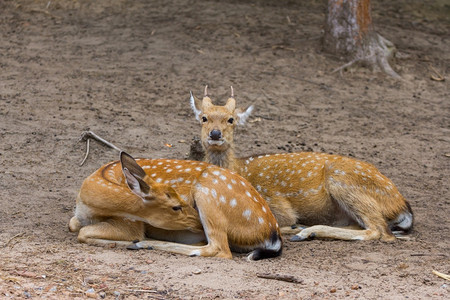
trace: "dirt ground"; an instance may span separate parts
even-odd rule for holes
[[[434,275],[433,270],[450,273],[450,225],[449,221],[450,131],[449,73],[450,61],[450,5],[445,1],[372,1],[373,17],[378,32],[395,44],[399,51],[394,67],[406,81],[400,82],[365,69],[353,69],[335,73],[331,72],[346,62],[320,51],[326,5],[324,1],[174,1],[3,0],[0,6],[0,298],[42,298],[197,299],[201,298],[286,299],[450,299],[449,282]],[[91,143],[91,154],[81,167],[86,145],[78,141],[82,131],[89,129],[138,157],[184,158],[189,151],[190,141],[201,132],[189,107],[189,90],[200,96],[206,83],[212,96],[220,104],[228,96],[230,84],[234,87],[239,105],[255,104],[257,110],[248,125],[238,131],[236,141],[238,154],[311,150],[345,155],[371,162],[392,179],[411,204],[415,214],[415,228],[409,240],[388,244],[376,241],[354,242],[316,240],[298,243],[286,241],[282,257],[258,262],[247,262],[244,255],[236,254],[232,260],[181,256],[157,251],[132,251],[94,247],[78,243],[75,235],[68,232],[67,225],[73,213],[76,194],[84,178],[105,163],[118,158],[118,153],[95,142]],[[256,277],[261,273],[295,276],[301,284]],[[448,78],[444,81],[431,80],[438,73]]]

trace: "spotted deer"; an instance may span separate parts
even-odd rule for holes
[[[233,88],[231,88],[231,96],[224,106],[214,105],[208,94],[206,85],[202,101],[195,99],[191,92],[190,102],[196,118],[202,124],[201,133],[201,140],[205,153],[205,161],[235,171],[248,180],[266,200],[282,229],[282,233],[295,233],[291,241],[299,241],[315,237],[348,240],[365,240],[380,239],[384,241],[394,241],[395,237],[392,231],[398,236],[411,230],[413,223],[413,214],[410,206],[393,183],[371,164],[343,156],[312,152],[269,154],[239,158],[235,157],[233,136],[235,127],[244,124],[253,110],[253,106],[243,109],[236,108]],[[302,230],[300,226],[284,227],[293,224],[301,224],[313,226]]]
[[[155,249],[193,256],[199,256],[232,258],[230,247],[234,251],[252,251],[247,258],[254,260],[281,255],[282,245],[279,227],[266,202],[246,180],[232,171],[202,162],[161,159],[135,159],[121,151],[120,160],[106,164],[84,180],[76,201],[75,215],[69,222],[69,231],[78,232],[78,240],[83,243],[102,245],[113,243],[135,249],[151,247]],[[138,241],[130,245],[130,241]]]

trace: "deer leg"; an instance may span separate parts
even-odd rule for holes
[[[72,217],[69,223],[69,231],[72,232],[78,232],[82,227],[82,226],[79,220],[75,215],[74,217]]]
[[[165,251],[192,256],[217,257],[232,259],[232,255],[227,240],[226,233],[223,233],[222,238],[225,238],[225,243],[219,243],[217,237],[209,238],[209,242],[207,245],[201,246],[188,245],[184,244],[169,242],[154,240],[146,240],[135,243],[131,245],[128,249],[146,249],[150,248]]]
[[[362,229],[358,230],[321,225],[314,225],[316,226],[309,227],[303,230],[289,240],[294,241],[302,241],[314,238],[339,239],[340,240],[370,240],[379,239],[381,235],[378,230],[366,229]]]
[[[324,225],[316,225],[305,229],[291,238],[291,241],[301,241],[313,238],[321,238],[347,240],[374,240],[379,239],[386,242],[390,242],[395,240],[395,236],[391,232],[385,219],[379,209],[377,201],[361,189],[349,188],[346,183],[341,182],[330,177],[327,181],[327,190],[332,198],[337,203],[341,210],[349,219],[360,225],[361,229],[352,229],[328,226]]]
[[[127,241],[140,240],[144,238],[144,224],[141,222],[135,222],[119,218],[111,218],[104,221],[82,227],[79,231],[78,238],[79,241],[84,243],[105,245],[108,242],[102,242],[101,240],[109,241],[109,243],[119,241]]]
[[[385,242],[391,242],[395,240],[395,236],[388,232],[387,224],[376,225],[372,222],[367,221],[368,226],[364,229],[362,228],[354,230],[355,226],[349,226],[345,228],[328,226],[324,225],[317,225],[309,227],[303,230],[299,233],[294,236],[289,240],[293,241],[302,241],[314,238],[334,239],[343,240],[374,240],[379,239]]]

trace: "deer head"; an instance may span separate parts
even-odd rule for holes
[[[187,229],[194,232],[198,232],[202,231],[202,226],[199,220],[199,215],[195,208],[190,205],[180,197],[178,193],[170,186],[166,184],[158,183],[151,179],[132,157],[125,152],[121,152],[120,156],[120,160],[122,167],[122,171],[129,189],[142,200],[141,207],[136,213],[137,219],[143,219],[153,226],[168,230],[183,230]]]
[[[230,147],[233,148],[233,135],[235,127],[244,124],[250,115],[254,108],[252,105],[245,109],[236,108],[233,88],[231,86],[231,94],[224,106],[214,105],[211,99],[208,95],[207,86],[205,86],[204,96],[201,102],[195,99],[192,93],[190,98],[191,106],[196,118],[202,125],[201,138],[202,144],[206,151],[220,152],[227,151]]]

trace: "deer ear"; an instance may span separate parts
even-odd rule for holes
[[[225,107],[230,113],[234,113],[236,106],[236,102],[234,98],[229,98],[227,101],[226,105],[225,103]]]
[[[149,200],[151,193],[151,188],[145,180],[151,183],[153,182],[146,174],[144,170],[140,167],[132,156],[121,150],[120,156],[120,160],[122,168],[122,171],[126,180],[126,182],[131,191],[138,196],[146,200]]]
[[[124,169],[123,167],[123,173],[124,175],[128,186],[132,192],[141,198],[148,198],[150,191],[150,187],[145,181],[138,177],[137,177],[133,174],[125,167]]]
[[[250,116],[254,109],[254,106],[252,105],[248,107],[248,108],[244,110],[240,108],[236,109],[237,123],[237,125],[244,125]]]
[[[124,168],[128,169],[131,174],[136,177],[137,177],[143,180],[146,175],[145,171],[140,167],[132,156],[121,150],[120,155],[120,161],[122,166],[122,170],[124,170]]]
[[[202,101],[202,110],[203,112],[209,108],[211,105],[212,107],[212,103],[211,99],[207,96],[205,96]]]
[[[196,98],[194,96],[191,90],[190,92],[190,99],[191,109],[193,110],[195,117],[198,121],[200,121],[200,117],[202,113],[202,111],[196,107],[200,107],[200,100],[199,100]]]

